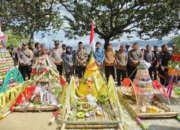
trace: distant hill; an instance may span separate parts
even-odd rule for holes
[[[150,44],[152,47],[155,46],[155,45],[160,47],[161,46],[164,44],[167,44],[169,40],[164,40],[160,41],[156,40],[147,41],[135,40],[137,41],[133,41],[133,43],[137,42],[138,43],[140,47],[146,47],[147,44]],[[116,42],[111,42],[113,45],[114,47],[114,45],[117,46],[118,46],[118,43]],[[131,42],[125,42],[124,41],[124,45],[126,45],[128,43],[131,45]],[[123,43],[121,42],[120,42],[121,44]]]

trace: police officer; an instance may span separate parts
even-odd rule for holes
[[[32,51],[28,49],[27,43],[26,44],[25,42],[21,44],[23,45],[21,51],[20,49],[18,56],[19,54],[18,59],[19,57],[19,61],[21,68],[20,66],[20,71],[25,81],[25,74],[29,75],[28,76],[28,79],[30,79],[30,74],[32,69],[32,65],[33,53]]]
[[[33,56],[34,54],[33,60],[33,64],[38,57],[39,57],[40,53],[39,49],[40,47],[40,43],[36,42],[35,44],[35,48],[33,50]]]
[[[58,70],[60,75],[62,75],[62,68],[63,56],[62,58],[63,54],[63,50],[59,48],[59,41],[55,41],[54,46],[55,44],[55,48],[51,51],[50,56],[52,60],[55,64],[57,66],[57,70]]]
[[[163,46],[162,44],[162,51],[160,52],[159,61],[159,73],[163,76],[165,76],[168,71],[167,66],[168,66],[168,62],[172,57],[172,52],[170,51],[168,51],[168,47],[165,43]],[[160,77],[160,81],[162,85],[167,86],[168,84],[168,82],[165,83],[165,82],[164,78]]]

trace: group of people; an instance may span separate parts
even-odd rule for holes
[[[120,86],[123,79],[129,77],[132,81],[134,80],[138,65],[142,59],[151,64],[151,66],[149,69],[149,74],[153,80],[157,80],[157,74],[165,76],[168,70],[167,68],[168,62],[172,56],[172,51],[169,51],[167,45],[162,45],[162,50],[158,52],[158,46],[154,46],[154,51],[151,51],[152,47],[148,43],[145,50],[140,50],[138,43],[134,43],[131,49],[129,44],[121,45],[119,51],[115,51],[112,44],[107,44],[107,50],[102,49],[100,42],[97,42],[95,51],[93,55],[97,65],[103,72],[105,68],[105,74],[108,81],[110,73],[115,79],[115,73],[117,76],[117,81],[118,81],[117,85]],[[30,79],[31,68],[35,61],[40,55],[45,53],[49,55],[51,59],[57,67],[60,75],[65,73],[67,82],[70,82],[70,78],[74,73],[77,69],[78,78],[82,78],[86,67],[88,63],[89,56],[86,48],[84,47],[82,42],[78,42],[78,50],[73,52],[72,47],[62,44],[62,49],[58,46],[60,45],[58,41],[54,41],[54,49],[47,51],[44,44],[36,43],[33,50],[28,49],[27,43],[23,43],[22,46],[17,49],[17,53],[13,52],[13,47],[7,47],[14,61],[16,68],[19,64],[19,69],[24,79],[25,79],[25,73]],[[167,86],[167,84],[164,80],[164,78],[160,77],[161,84]],[[174,44],[172,49],[176,49]],[[154,71],[154,76],[152,75]],[[122,81],[121,79],[122,74]],[[116,69],[116,74],[115,72]]]

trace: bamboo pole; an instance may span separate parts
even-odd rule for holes
[[[107,125],[105,124],[109,125],[112,124],[116,124],[119,122],[115,121],[64,121],[63,123],[67,124],[68,125]]]
[[[95,126],[90,125],[92,126],[76,126],[66,125],[66,128],[69,129],[105,129],[110,128],[108,129],[113,128],[117,128],[117,125],[109,125],[105,126],[107,125]],[[58,128],[62,128],[61,124],[60,126],[59,124]]]
[[[64,124],[62,125],[61,130],[64,130],[66,127],[66,123],[62,123]],[[66,115],[65,120],[66,122],[68,118],[68,115]]]
[[[68,89],[68,93],[66,95],[65,103],[64,108],[62,113],[65,114],[67,111],[67,105],[69,101],[70,103],[69,99],[70,95],[69,97],[70,91],[72,81],[72,79]],[[62,114],[62,121],[63,125],[61,129],[62,130],[64,130],[66,126],[67,125],[63,122],[66,121],[67,121],[68,117],[68,115],[63,116]]]
[[[113,85],[114,87],[116,99],[118,110],[121,114],[120,113],[120,117],[122,124],[123,125],[120,124],[119,126],[121,127],[119,128],[123,130],[124,122],[122,117],[122,113],[123,113],[121,108],[119,100],[115,86],[116,85]],[[116,118],[117,118],[117,117],[116,116]],[[119,120],[119,119],[118,118],[118,120]]]

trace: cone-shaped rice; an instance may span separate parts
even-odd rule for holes
[[[78,89],[80,91],[77,91],[78,96],[82,97],[83,96],[87,96],[89,94],[93,94],[91,95],[97,98],[99,92],[102,96],[102,94],[107,94],[105,86],[105,82],[101,76],[100,72],[99,71],[99,67],[97,66],[95,61],[93,57],[91,57],[88,65],[86,68],[86,70],[81,82]]]

